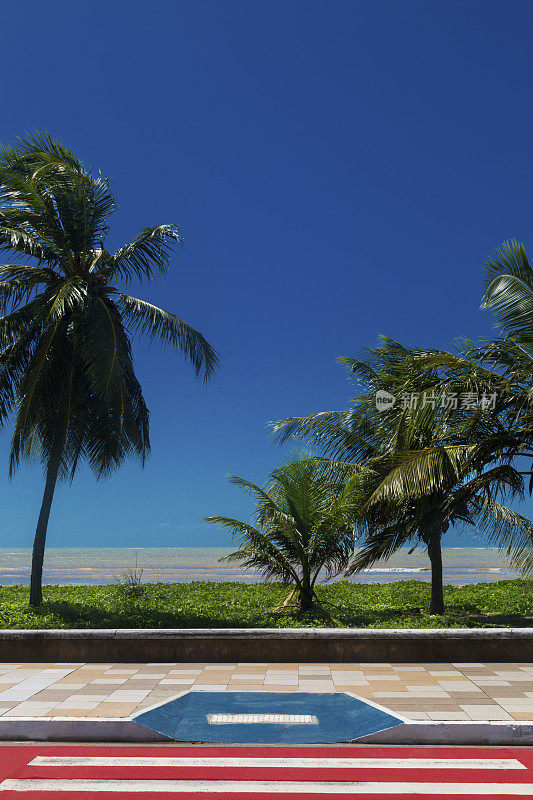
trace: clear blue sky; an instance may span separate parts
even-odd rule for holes
[[[86,161],[110,175],[120,204],[108,246],[117,246],[148,224],[179,222],[187,244],[165,282],[143,289],[143,296],[178,313],[205,334],[222,355],[222,371],[208,388],[194,381],[190,368],[173,352],[137,347],[137,367],[152,414],[152,455],[144,471],[131,462],[109,481],[99,483],[81,469],[72,487],[59,487],[47,538],[50,546],[143,546],[225,544],[224,536],[199,521],[206,514],[246,515],[248,507],[224,477],[230,471],[260,482],[284,455],[268,436],[267,423],[286,416],[346,406],[352,391],[335,358],[374,344],[379,331],[411,344],[446,347],[454,337],[486,335],[490,323],[479,307],[482,262],[502,240],[513,235],[532,245],[532,3],[518,0],[365,0],[185,0],[69,2],[24,0],[3,5],[1,139],[11,140],[29,130],[45,128],[62,139]],[[8,435],[0,439],[3,466],[0,546],[31,546],[42,490],[40,466],[22,468],[11,483],[7,478]]]

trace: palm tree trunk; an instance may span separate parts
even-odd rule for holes
[[[314,592],[312,587],[304,583],[300,589],[299,600],[299,612],[304,613],[308,611],[312,608],[314,604],[313,602]]]
[[[57,479],[61,456],[60,452],[52,455],[47,467],[45,487],[33,545],[30,593],[30,606],[39,606],[42,602],[42,575],[45,546],[48,522]]]
[[[428,552],[431,564],[431,589],[430,614],[443,614],[445,610],[443,594],[443,576],[442,563],[441,534],[440,530],[434,529],[432,532],[428,542]]]

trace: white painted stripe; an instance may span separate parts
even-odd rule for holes
[[[210,757],[118,757],[96,756],[81,757],[61,756],[37,756],[30,762],[30,766],[75,767],[92,767],[96,766],[109,767],[232,767],[236,768],[247,767],[295,768],[384,769],[463,769],[506,770],[527,769],[518,759],[465,759],[437,758],[433,759],[421,758],[340,758],[327,757],[309,758],[229,757],[221,758],[216,756]]]
[[[295,793],[299,795],[304,794],[336,794],[350,796],[360,794],[407,794],[412,797],[418,794],[429,794],[438,797],[452,794],[456,795],[485,796],[493,797],[502,795],[533,797],[533,784],[432,783],[366,782],[320,782],[256,781],[215,781],[125,780],[59,780],[37,779],[6,779],[0,785],[0,791],[27,792],[27,793],[45,791],[58,793],[71,792],[102,792],[159,793],[170,792],[182,794],[229,792],[236,794],[266,793],[277,794]]]
[[[317,716],[311,715],[283,714],[247,714],[214,713],[206,715],[208,723],[213,725],[234,724],[288,724],[292,725],[309,724],[318,724]]]

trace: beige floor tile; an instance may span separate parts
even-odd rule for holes
[[[533,721],[533,711],[525,712],[510,711],[509,713],[511,717],[518,721]]]
[[[313,667],[303,664],[298,667],[299,673],[303,675],[316,675],[331,674],[331,668],[327,665],[323,665],[319,667]]]
[[[511,715],[502,708],[496,704],[484,705],[477,705],[461,704],[461,708],[467,713],[470,719],[480,721],[488,721],[507,720],[512,719]]]
[[[505,698],[523,698],[527,695],[517,687],[509,686],[499,686],[493,687],[487,686],[489,687],[483,687],[487,695],[494,696]]]
[[[381,674],[388,672],[394,671],[394,667],[390,664],[381,664],[366,662],[361,662],[361,668],[366,672],[373,672]]]
[[[392,667],[395,671],[402,672],[412,672],[419,671],[426,672],[425,667],[418,665],[415,663],[411,663],[409,664],[393,664]]]
[[[331,672],[332,676],[341,675],[346,675],[351,676],[364,677],[364,673],[363,670],[351,669],[346,669],[339,667],[333,667],[332,665]]]
[[[40,703],[29,701],[18,704],[4,713],[4,716],[18,716],[22,717],[26,716],[30,717],[43,716],[49,711],[56,707],[57,704],[53,702],[46,703],[42,702]]]
[[[222,684],[194,684],[190,688],[191,691],[223,691],[227,690],[227,683]]]
[[[289,685],[271,684],[269,685],[263,684],[263,690],[271,692],[287,692],[294,691],[297,687],[294,685]]]
[[[241,678],[245,680],[250,677],[250,675],[254,678],[261,678],[262,681],[266,674],[266,673],[259,670],[254,672],[251,670],[248,672],[241,672],[241,670],[237,670],[233,673],[232,678]]]
[[[179,687],[187,687],[192,686],[194,682],[193,678],[188,679],[178,678],[172,679],[165,679],[156,685],[170,689],[174,686],[178,690]],[[153,687],[147,687],[150,688],[155,688]]]
[[[460,704],[467,703],[471,705],[485,705],[493,703],[494,701],[490,696],[486,695],[479,696],[478,694],[474,696],[470,696],[466,699],[459,698],[455,698],[454,701],[460,703]]]
[[[204,671],[234,671],[238,665],[234,664],[228,664],[220,663],[218,664],[214,664],[204,665]]]
[[[436,670],[428,669],[426,672],[436,678],[447,678],[451,680],[458,678],[463,680],[465,679],[463,674],[457,670]]]
[[[251,691],[264,691],[265,687],[260,683],[255,684],[249,683],[240,683],[236,685],[229,684],[227,688],[228,691],[244,691],[242,692]]]
[[[326,691],[334,691],[335,687],[332,681],[322,680],[299,680],[299,686],[300,690],[306,691],[306,690],[323,688],[325,692]]]
[[[90,716],[111,717],[126,717],[133,713],[138,706],[138,703],[103,702],[95,708],[90,710]]]
[[[91,714],[92,709],[66,709],[62,708],[62,709],[55,708],[43,715],[49,717],[85,717]]]
[[[445,721],[467,721],[469,718],[468,714],[463,711],[438,711],[434,712],[427,712],[429,719],[436,721],[440,720]]]
[[[418,711],[404,711],[404,716],[412,720],[428,720],[429,718],[428,714],[424,712]]]
[[[406,686],[400,681],[379,681],[370,679],[370,686],[374,692],[406,692],[407,690]]]
[[[492,699],[502,707],[510,712],[516,711],[519,712],[533,712],[533,700],[526,701],[525,699],[515,698],[506,698],[496,697]]]

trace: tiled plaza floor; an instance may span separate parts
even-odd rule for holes
[[[455,663],[397,664],[357,663],[307,664],[271,663],[207,664],[203,663],[133,664],[58,663],[54,664],[7,664],[0,664],[0,716],[7,717],[126,717],[137,711],[171,698],[183,690],[206,691],[292,691],[315,692],[349,691],[414,720],[533,721],[533,664],[517,663]]]

